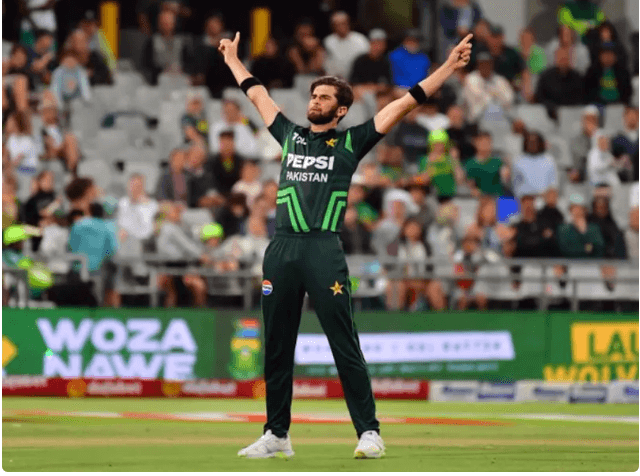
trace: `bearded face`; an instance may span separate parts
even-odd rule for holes
[[[320,108],[310,107],[308,111],[307,119],[313,124],[318,125],[322,125],[330,123],[336,118],[339,106],[337,104],[329,109],[330,110],[322,111]]]

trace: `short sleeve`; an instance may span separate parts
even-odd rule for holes
[[[273,122],[268,128],[268,129],[271,134],[278,142],[282,146],[284,146],[285,139],[291,132],[296,125],[289,120],[280,112],[279,112]]]
[[[384,135],[376,131],[373,118],[362,124],[348,129],[347,128],[345,148],[349,151],[353,153],[357,161],[361,160],[376,144],[380,140],[384,137]]]

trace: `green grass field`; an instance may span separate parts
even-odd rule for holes
[[[388,455],[380,460],[354,460],[352,456],[357,440],[351,424],[292,424],[291,431],[295,457],[289,460],[244,460],[235,456],[238,449],[254,441],[261,433],[262,423],[185,422],[104,418],[33,416],[21,416],[15,412],[38,410],[109,412],[258,412],[264,410],[264,400],[158,399],[89,399],[3,398],[2,466],[5,471],[468,471],[633,471],[638,470],[638,423],[594,421],[554,421],[530,419],[532,414],[617,417],[638,416],[637,405],[442,403],[419,401],[377,401],[379,416],[456,417],[503,421],[505,426],[475,426],[388,424],[381,427]],[[347,414],[344,401],[300,401],[293,402],[293,413],[318,413]]]

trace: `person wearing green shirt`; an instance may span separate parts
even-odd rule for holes
[[[582,37],[591,29],[599,25],[605,20],[605,16],[598,6],[589,0],[576,0],[567,2],[558,10],[558,22],[567,26],[574,30]]]
[[[570,223],[566,223],[559,226],[558,231],[558,243],[560,250],[562,256],[568,258],[603,258],[605,247],[604,239],[600,227],[596,224],[587,222],[587,213],[586,202],[583,196],[579,194],[572,194],[570,197]]]
[[[486,195],[498,197],[502,196],[504,192],[501,180],[501,174],[505,173],[502,160],[492,155],[492,137],[487,131],[480,131],[474,139],[474,143],[476,150],[476,155],[465,164],[467,178],[469,186],[474,197],[479,197],[482,195]]]
[[[520,35],[520,42],[518,50],[526,64],[526,68],[530,73],[535,75],[540,73],[546,69],[547,63],[547,57],[544,49],[536,43],[535,35],[531,29],[525,28]]]
[[[459,163],[451,154],[449,137],[446,131],[442,130],[435,130],[430,133],[428,137],[428,144],[429,150],[428,155],[422,157],[419,162],[419,174],[417,178],[418,182],[431,185],[435,188],[438,201],[442,203],[454,197],[456,193],[457,182],[461,181],[463,173]]]

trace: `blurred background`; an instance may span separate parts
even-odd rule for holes
[[[192,4],[187,1],[73,2],[65,0],[3,1],[3,305],[13,307],[101,306],[116,307],[228,307],[249,310],[259,307],[262,256],[273,233],[281,150],[233,79],[216,49],[220,40],[240,30],[242,58],[291,120],[305,125],[309,83],[320,74],[340,75],[353,83],[356,101],[340,127],[359,125],[438,66],[461,37],[473,31],[473,55],[469,67],[456,73],[428,103],[412,112],[361,161],[350,188],[341,235],[348,258],[357,309],[388,310],[544,309],[634,311],[638,308],[638,11],[637,2],[420,0],[416,1],[306,1],[293,12],[273,2]]]

